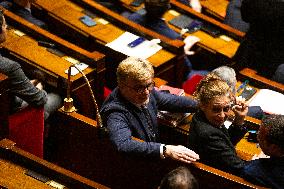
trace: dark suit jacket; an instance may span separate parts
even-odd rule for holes
[[[40,106],[44,105],[47,101],[47,95],[45,91],[37,89],[29,80],[25,75],[19,64],[15,62],[0,55],[0,72],[8,76],[9,86],[9,92],[14,96],[16,96],[24,100],[33,106]],[[22,101],[15,102],[13,98],[12,104],[11,108],[16,109],[20,106]]]
[[[224,23],[234,28],[244,32],[247,32],[249,28],[249,24],[243,21],[241,15],[241,6],[242,0],[231,0],[228,5],[226,11],[226,15],[224,21]]]
[[[199,111],[193,116],[191,126],[190,124],[189,139],[189,147],[197,153],[198,153],[200,157],[200,161],[210,166],[229,172],[236,174],[239,174],[246,163],[238,157],[236,153],[234,145],[242,138],[247,131],[245,128],[240,128],[239,126],[231,125],[229,129],[227,130],[224,125],[220,128],[215,127],[210,124],[207,120],[203,112]]]
[[[237,63],[240,67],[250,67],[257,70],[261,75],[271,78],[274,73],[279,65],[284,63],[284,39],[283,35],[284,27],[284,4],[283,0],[243,0],[241,8],[242,19],[250,24],[250,28],[246,35],[244,40],[242,41],[236,54],[235,59]]]
[[[140,108],[139,108],[125,99],[120,93],[117,87],[110,95],[103,104],[101,109],[101,113],[104,125],[106,125],[109,130],[110,134],[110,139],[114,145],[115,149],[119,151],[124,153],[142,156],[155,157],[160,157],[160,150],[159,135],[157,121],[157,116],[158,110],[166,110],[172,112],[191,112],[195,111],[197,104],[195,100],[185,97],[177,96],[153,90],[150,95],[150,100],[147,106],[150,114],[153,127],[154,131],[156,135],[156,143],[150,136],[150,131],[147,124],[147,119]],[[132,136],[143,140],[146,142],[139,142],[131,138]]]
[[[276,189],[283,189],[284,187],[284,158],[282,157],[278,158],[273,157],[269,158],[265,158],[254,160],[248,163],[244,168],[242,175],[242,177],[253,183]]]
[[[182,41],[182,37],[176,32],[170,28],[169,27],[165,21],[160,18],[155,18],[147,19],[147,18],[146,14],[142,15],[138,13],[134,13],[128,16],[129,21],[130,20],[152,30],[165,36],[172,39],[181,39]]]

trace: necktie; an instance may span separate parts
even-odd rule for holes
[[[153,123],[148,109],[146,105],[142,105],[141,107],[142,111],[145,116],[147,123],[147,127],[148,125],[149,132],[147,132],[149,136],[150,140],[155,142],[156,140],[156,136],[155,132],[153,128]]]

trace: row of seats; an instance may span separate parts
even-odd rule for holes
[[[61,165],[72,169],[75,171],[79,171],[80,169],[82,175],[85,175],[90,177],[90,175],[95,175],[94,180],[98,179],[100,178],[102,182],[106,182],[106,181],[110,183],[113,182],[113,183],[118,184],[115,182],[120,182],[118,181],[113,181],[109,178],[105,179],[103,173],[104,173],[103,169],[108,170],[106,167],[110,166],[110,169],[113,169],[115,165],[111,164],[110,165],[106,165],[108,161],[101,157],[109,157],[109,151],[106,152],[106,148],[100,151],[95,153],[92,151],[91,151],[94,147],[99,145],[103,146],[103,142],[102,144],[103,139],[100,141],[99,139],[100,135],[96,126],[95,122],[94,122],[88,118],[87,118],[76,113],[69,115],[67,115],[61,112],[57,113],[63,117],[61,123],[59,120],[58,125],[59,126],[63,127],[67,125],[69,126],[74,124],[74,128],[67,128],[71,130],[72,131],[64,133],[60,133],[65,130],[58,131],[56,140],[60,139],[58,143],[61,144],[60,149],[60,150],[56,149],[59,154],[56,158],[55,162],[60,162]],[[81,10],[83,9],[78,8],[78,6],[74,4],[69,4],[69,7],[65,4],[60,8],[61,7],[49,7],[52,10],[48,10],[47,7],[51,4],[47,4],[51,2],[52,1],[40,1],[40,0],[34,5],[39,9],[38,13],[40,13],[44,12],[44,10],[49,12],[49,17],[48,18],[55,21],[55,24],[57,21],[58,31],[60,28],[61,32],[57,31],[63,36],[68,34],[68,31],[63,33],[61,24],[65,24],[65,28],[71,29],[75,30],[71,30],[77,33],[75,34],[79,34],[74,37],[74,40],[81,35],[82,37],[86,34],[88,34],[88,39],[90,39],[89,37],[93,37],[98,31],[98,30],[93,31],[93,33],[86,32],[86,31],[91,28],[84,28],[87,30],[85,31],[81,29],[80,25],[75,25],[75,20],[73,24],[70,19],[70,22],[68,22],[68,19],[65,13],[67,13],[66,11],[68,10],[72,13],[77,10],[79,12],[83,11]],[[65,69],[69,67],[68,66],[62,69],[61,67],[61,73],[53,73],[55,72],[54,67],[49,65],[47,66],[42,65],[42,61],[40,65],[39,63],[40,61],[37,62],[29,57],[23,53],[24,54],[21,54],[23,50],[18,51],[17,53],[14,48],[9,49],[7,44],[6,50],[7,48],[8,52],[12,52],[18,55],[13,57],[17,57],[21,56],[25,58],[26,59],[30,60],[33,64],[31,64],[32,66],[39,65],[44,71],[48,73],[52,76],[56,75],[56,84],[58,80],[59,81],[65,80],[66,82],[66,75],[62,73],[62,70],[67,70]],[[173,74],[177,72],[177,69],[181,69],[181,67],[175,67],[174,66],[173,61],[171,64],[166,61],[165,62],[167,63],[162,64],[158,62],[160,58],[152,58],[151,56],[150,61],[151,59],[153,63],[157,62],[157,68],[156,68],[158,73],[162,73],[160,75],[165,77],[168,73],[173,73]],[[86,90],[83,90],[82,87],[83,84],[78,84],[81,76],[75,76],[73,81],[72,81],[76,87],[75,87],[78,91],[78,98],[80,97],[84,97],[83,100],[84,98],[86,104],[90,104],[88,100],[85,99],[86,95]],[[94,38],[96,39],[91,40],[91,42],[87,43],[86,46],[92,45],[94,46],[88,48],[93,48],[98,50],[97,45],[102,45],[98,47],[104,47],[104,45],[109,41],[105,41],[98,37]],[[87,171],[90,171],[90,164],[87,164],[87,162],[83,163],[82,160],[82,156],[85,148],[87,148],[87,152],[91,152],[94,154],[88,156],[87,153],[84,157],[90,161],[94,161],[93,156],[95,156],[98,161],[94,162],[93,163],[91,167],[95,170],[91,173]],[[91,132],[89,132],[83,131],[83,126],[87,124],[86,123],[93,126],[89,128]],[[242,186],[251,187],[256,187],[248,183],[243,180],[241,180],[241,187]],[[169,54],[174,58],[170,58],[171,61],[180,59],[180,57],[175,59],[175,54],[171,52],[165,52],[165,54]],[[76,133],[75,140],[74,140],[73,136],[70,138],[66,137],[68,138],[62,137],[68,134],[69,133]],[[202,170],[205,166],[201,164],[194,164],[198,171]],[[61,49],[59,46],[59,49],[65,52],[71,52],[67,50],[65,50],[73,44],[68,44],[65,48],[61,47]],[[73,167],[69,167],[67,166],[71,166],[71,163],[65,160],[69,157],[73,161],[77,163],[72,165]],[[87,136],[91,137],[99,135],[98,136],[98,138],[97,138],[90,144],[91,139],[87,140],[88,138]],[[169,39],[165,39],[165,48],[171,44],[172,43]],[[137,164],[136,160],[134,164],[132,164],[128,162],[129,167],[133,167]],[[95,83],[103,83],[102,80],[94,80]],[[174,67],[173,70],[171,72],[167,72],[167,71],[170,67]],[[101,50],[106,53],[109,49],[102,48]],[[84,143],[82,140],[82,136],[86,136],[86,140]],[[11,18],[9,19],[12,19],[13,15],[7,11],[6,16],[10,14]],[[79,123],[80,127],[79,128],[75,128],[76,124],[74,123]],[[116,67],[113,65],[106,65],[111,67],[112,70]],[[229,180],[230,174],[229,177],[224,177],[226,178],[225,180],[229,182],[230,178]],[[133,26],[129,25],[128,27],[135,31],[133,28],[134,24]],[[108,154],[105,156],[98,156],[98,154],[102,155],[104,153]],[[98,67],[96,64],[96,68],[95,71],[98,72],[99,65]],[[211,175],[208,170],[208,168],[206,168],[206,170],[207,174]],[[237,181],[232,183],[234,184],[236,185],[240,184]],[[81,149],[82,153],[78,153],[77,149]],[[97,58],[93,58],[89,60],[98,60],[100,60]],[[67,86],[64,83],[57,86]],[[68,154],[64,156],[60,154],[60,153],[66,153]],[[66,120],[70,120],[69,124],[66,124]],[[72,146],[72,144],[74,144],[73,148],[69,149],[68,147]],[[218,175],[218,179],[222,179],[222,176]],[[101,55],[99,59],[103,59],[103,55]],[[102,91],[104,90],[99,90],[95,87],[96,91]],[[119,32],[125,31],[120,28]],[[148,33],[150,34],[143,34],[151,36],[151,32]],[[114,52],[108,52],[109,56],[110,55]],[[159,54],[159,56],[157,57],[161,57],[164,54]],[[15,17],[17,21],[21,19],[16,17]],[[68,149],[69,150],[64,150],[63,146]],[[35,41],[34,39],[33,44],[36,44],[36,39]],[[63,64],[58,62],[57,65],[60,65]],[[100,165],[98,165],[98,162],[103,163]],[[71,10],[67,8],[73,8],[72,11]],[[61,18],[64,14],[65,18]],[[96,45],[95,45],[91,44],[94,43],[96,42]],[[66,1],[65,3],[71,3]],[[60,6],[60,3],[56,4]],[[78,16],[82,16],[79,13]],[[171,78],[167,77],[165,78],[169,79]],[[179,85],[177,83],[173,82],[177,85]],[[85,111],[86,114],[89,111]],[[216,176],[213,173],[213,177]],[[223,174],[228,176],[226,173]],[[27,36],[23,38],[28,38]],[[60,80],[59,78],[64,78]],[[79,130],[80,132],[79,132],[75,132]],[[72,150],[76,150],[74,151],[72,153]],[[44,4],[46,7],[43,7]],[[75,26],[77,29],[74,29]],[[43,35],[41,34],[36,34],[39,35]],[[108,69],[105,70],[108,72]],[[75,158],[74,154],[76,154]],[[79,166],[79,168],[77,167],[75,166]],[[197,173],[195,174],[199,174],[201,173]],[[46,14],[42,14],[45,15],[46,17]],[[110,28],[113,29],[114,27]],[[100,86],[102,85],[97,84]],[[76,93],[75,91],[72,92]],[[105,69],[101,67],[100,68]],[[121,172],[121,170],[118,171]],[[47,9],[42,9],[45,8]],[[69,35],[68,38],[69,40]],[[95,75],[98,73],[94,74]],[[91,65],[91,61],[90,62]]]

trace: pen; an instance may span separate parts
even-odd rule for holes
[[[238,93],[244,88],[248,85],[249,81],[247,80],[246,80],[238,87],[237,91]]]

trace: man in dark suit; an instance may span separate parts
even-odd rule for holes
[[[279,78],[273,74],[278,74],[282,72],[283,76],[284,69],[278,66],[284,63],[284,39],[283,35],[284,27],[284,4],[283,0],[242,0],[241,11],[242,19],[250,24],[250,27],[244,39],[241,43],[235,56],[236,66],[241,68],[245,67],[249,67],[254,69],[262,75],[268,78],[273,78],[271,77]],[[275,71],[279,68],[278,72]]]
[[[195,161],[200,158],[197,154],[184,146],[166,145],[161,143],[159,139],[159,135],[157,119],[158,110],[164,110],[172,112],[193,112],[196,107],[196,101],[190,98],[182,96],[178,96],[155,90],[153,81],[154,73],[153,67],[148,61],[132,57],[129,57],[120,63],[117,70],[117,77],[118,85],[104,102],[101,109],[102,118],[110,133],[110,139],[117,151],[129,155],[133,155],[151,158],[172,158],[172,159],[188,163]],[[142,140],[142,142],[133,139],[132,137],[136,137]]]
[[[284,115],[267,115],[262,121],[262,123],[259,129],[258,138],[259,144],[264,153],[259,154],[261,155],[254,156],[254,160],[248,163],[244,168],[242,176],[251,182],[265,186],[271,188],[279,189],[283,189],[284,183]],[[271,156],[268,159],[266,155]]]
[[[12,100],[11,105],[11,111],[12,113],[29,105],[36,107],[44,106],[44,115],[45,121],[49,117],[51,113],[58,109],[61,105],[61,98],[57,94],[53,93],[47,93],[43,90],[43,86],[39,81],[39,83],[34,80],[30,81],[26,76],[18,63],[5,57],[0,54],[0,72],[8,76],[9,86],[9,93],[12,95],[11,100]],[[0,43],[6,42],[7,34],[6,27],[7,27],[5,19],[2,13],[0,13]]]
[[[1,0],[0,5],[14,13],[19,16],[36,25],[42,28],[47,29],[47,24],[42,21],[34,17],[31,12],[31,3],[32,3],[36,0]]]
[[[226,15],[224,21],[224,23],[230,26],[243,32],[247,32],[249,28],[249,24],[243,21],[241,15],[241,6],[242,0],[230,0],[226,10]]]

